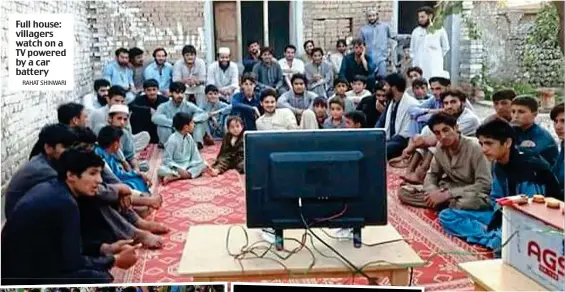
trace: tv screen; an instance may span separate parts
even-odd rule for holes
[[[385,132],[381,129],[340,129],[332,130],[260,131],[246,132],[244,140],[245,156],[247,224],[248,228],[305,229],[300,213],[308,220],[317,222],[313,227],[346,228],[361,228],[368,225],[387,225],[387,217]],[[303,206],[299,210],[299,198]],[[319,220],[324,218],[332,220]]]

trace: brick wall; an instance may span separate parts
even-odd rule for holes
[[[152,60],[151,53],[157,46],[165,47],[169,55],[170,62],[180,58],[182,47],[187,44],[191,44],[195,46],[200,57],[205,59],[209,44],[204,44],[204,1],[198,1],[121,1],[117,2],[97,1],[90,1],[89,8],[91,12],[89,22],[92,28],[94,45],[92,51],[93,68],[95,76],[100,76],[104,64],[114,58],[114,51],[120,47],[130,48],[137,46],[145,51],[147,60]]]
[[[370,8],[376,8],[382,21],[390,24],[392,17],[392,1],[357,1],[353,2],[347,1],[304,1],[303,10],[304,41],[312,39],[317,46],[321,46],[325,51],[330,50],[334,50],[336,41],[341,38],[346,39],[350,37],[358,37],[360,28],[367,23],[366,16],[366,11]],[[295,44],[299,47],[303,44]]]
[[[2,99],[1,104],[1,129],[0,133],[2,166],[1,171],[1,182],[3,186],[22,163],[26,161],[40,129],[47,123],[56,122],[56,109],[58,105],[64,102],[76,100],[92,89],[92,67],[90,61],[91,34],[87,23],[88,7],[88,1],[2,1],[0,5],[2,11],[1,28],[1,48],[0,58],[3,65],[1,72],[2,83],[1,92]],[[7,46],[8,18],[11,13],[71,13],[75,15],[75,60],[74,64],[75,80],[75,86],[73,91],[61,92],[19,92],[9,91],[7,84],[8,78]]]

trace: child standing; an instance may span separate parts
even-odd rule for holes
[[[207,169],[212,170],[201,157],[197,145],[191,135],[195,125],[191,115],[183,112],[178,112],[173,118],[173,126],[176,130],[169,138],[165,145],[165,149],[162,164],[158,171],[158,175],[162,180],[163,184],[180,179],[192,179],[201,175],[203,171]],[[216,173],[212,171],[211,174],[213,175]]]
[[[230,116],[227,120],[227,127],[228,131],[223,139],[221,148],[215,162],[212,166],[216,174],[221,174],[231,169],[237,170],[240,174],[244,174],[244,160],[243,137],[243,120],[237,116]]]
[[[363,98],[371,95],[370,91],[366,90],[366,85],[367,79],[365,76],[359,75],[355,75],[352,82],[351,83],[352,90],[347,91],[346,94],[347,99],[350,99],[353,103],[356,108],[360,102]]]
[[[345,119],[343,118],[344,106],[343,101],[339,99],[333,98],[335,99],[330,100],[329,104],[330,110],[330,116],[324,121],[323,125],[323,129],[329,129],[344,128],[346,127],[345,123]]]
[[[224,126],[227,116],[231,110],[231,106],[224,102],[219,100],[219,89],[214,85],[207,85],[205,88],[205,93],[207,98],[207,102],[203,106],[203,110],[208,113],[207,128],[207,135],[210,135],[214,138],[222,138],[224,135]]]

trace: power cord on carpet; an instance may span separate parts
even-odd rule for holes
[[[300,241],[294,238],[286,238],[282,239],[297,242],[299,246],[291,250],[282,250],[287,254],[283,256],[275,249],[273,249],[274,244],[264,240],[257,241],[250,245],[247,231],[241,226],[237,225],[229,227],[226,238],[226,249],[229,255],[238,260],[243,273],[244,269],[241,260],[264,259],[270,260],[280,264],[291,277],[293,272],[289,270],[284,263],[278,260],[266,257],[270,252],[282,261],[286,260],[303,249],[306,249],[312,257],[312,261],[304,273],[309,273],[316,262],[316,258],[312,250],[314,250],[322,256],[328,258],[345,261],[346,267],[353,270],[352,283],[359,273],[369,280],[369,283],[376,284],[376,280],[368,276],[363,270],[372,265],[385,263],[397,267],[410,269],[409,280],[410,287],[413,281],[413,267],[405,264],[400,264],[382,260],[374,261],[366,263],[361,267],[357,267],[348,260],[341,254],[328,244],[312,231],[311,227],[317,223],[308,224],[300,209],[301,218],[306,228]],[[432,253],[424,263],[429,264],[433,258],[443,255],[466,255],[470,256],[489,255],[499,252],[518,234],[519,230],[515,230],[500,247],[491,251],[481,252],[453,251],[441,251]],[[244,234],[245,238],[245,242],[238,254],[229,250],[229,244],[231,232],[234,227],[240,227]],[[313,237],[315,238],[335,253],[339,258],[327,255],[318,250],[314,244]],[[542,233],[555,233],[562,234],[549,228],[543,229],[519,228]],[[400,241],[406,241],[403,239],[399,239],[371,244],[362,244],[370,247]],[[343,211],[325,219],[329,220],[334,219],[346,212]],[[327,236],[334,239],[340,238],[333,236],[322,229],[320,230]],[[312,249],[306,245],[306,241],[309,237]],[[259,246],[260,243],[266,243],[268,246]],[[256,249],[262,250],[262,253],[257,253]],[[299,206],[301,210],[301,200],[299,200]],[[347,206],[343,208],[346,210]]]

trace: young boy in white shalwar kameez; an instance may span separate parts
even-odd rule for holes
[[[200,176],[206,169],[211,170],[211,168],[202,158],[200,154],[196,143],[190,134],[194,128],[194,122],[191,115],[183,112],[178,112],[173,118],[173,126],[176,131],[170,136],[166,142],[162,164],[158,171],[158,175],[162,180],[163,184],[180,179],[191,179]],[[211,175],[215,175],[215,172],[210,172]]]

